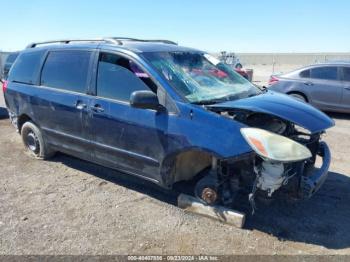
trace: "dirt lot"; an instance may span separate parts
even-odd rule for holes
[[[329,143],[333,154],[333,160],[329,177],[320,191],[310,200],[297,204],[273,203],[268,206],[260,206],[256,215],[248,217],[245,228],[239,229],[199,216],[185,213],[175,206],[176,192],[163,192],[156,187],[123,174],[61,154],[48,161],[40,161],[30,158],[24,151],[19,136],[6,118],[0,119],[0,254],[193,254],[350,254],[350,164],[348,157],[350,150],[350,115],[331,114],[336,122],[336,127],[331,129],[324,139]]]

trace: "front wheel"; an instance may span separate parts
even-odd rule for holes
[[[209,205],[215,205],[219,203],[220,199],[219,190],[217,181],[214,176],[207,175],[197,182],[194,189],[195,196],[204,204]]]
[[[27,151],[32,156],[38,159],[46,159],[54,155],[54,151],[51,150],[44,142],[41,130],[33,123],[29,121],[25,123],[24,123],[21,129],[21,132],[22,140]]]

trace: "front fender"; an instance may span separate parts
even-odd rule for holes
[[[163,183],[168,186],[172,184],[174,178],[170,175],[179,155],[189,152],[193,152],[198,155],[198,158],[191,156],[189,164],[197,162],[200,167],[211,166],[211,158],[224,159],[233,157],[252,152],[252,150],[241,134],[240,129],[246,125],[207,110],[199,106],[184,104],[178,104],[180,111],[180,115],[174,115],[169,117],[167,132],[167,150],[160,164],[161,168],[160,171]],[[203,157],[205,158],[207,165],[202,164]],[[200,171],[197,167],[196,171]]]
[[[241,134],[240,129],[247,126],[246,125],[208,110],[202,107],[194,105],[182,104],[177,106],[179,106],[181,114],[178,118],[176,122],[170,121],[169,126],[169,131],[172,133],[182,134],[184,143],[182,150],[186,150],[192,148],[197,148],[211,153],[220,158],[227,158],[253,151]]]

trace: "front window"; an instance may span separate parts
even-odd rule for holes
[[[136,64],[132,61],[119,55],[104,52],[100,54],[98,66],[97,83],[97,96],[122,101],[129,102],[131,94],[135,91],[146,90],[151,90],[156,93],[156,86],[146,73]]]
[[[244,98],[261,93],[261,90],[252,84],[247,80],[234,71],[228,66],[222,63],[217,59],[207,54],[196,52],[153,52],[142,54],[168,81],[177,91],[191,103],[215,103],[221,101],[225,101]]]

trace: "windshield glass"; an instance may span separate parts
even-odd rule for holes
[[[194,52],[153,52],[142,54],[168,81],[177,91],[191,103],[215,103],[220,101],[224,101],[244,98],[261,93],[261,90],[255,86],[228,66],[222,63],[217,59],[209,54]]]

